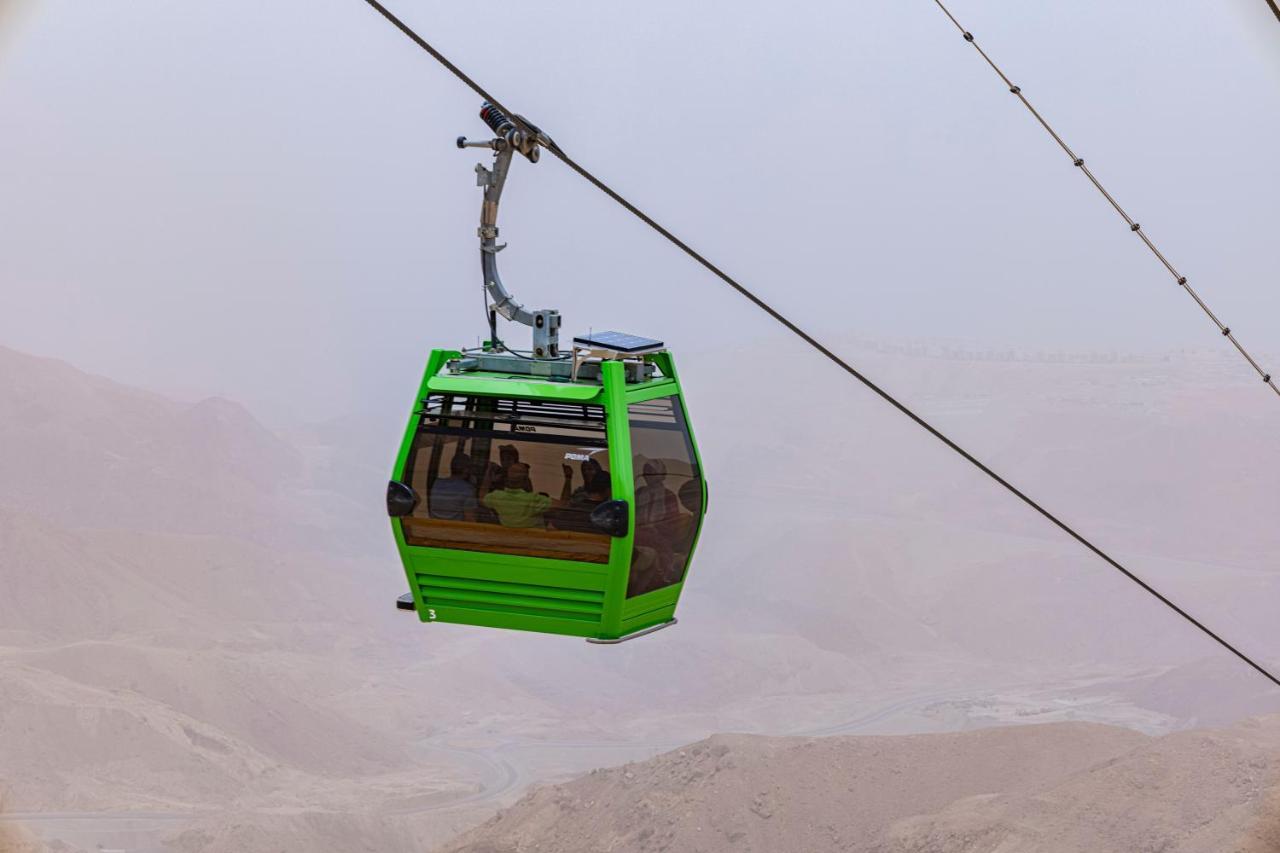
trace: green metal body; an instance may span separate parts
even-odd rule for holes
[[[652,592],[626,597],[636,528],[635,476],[627,406],[661,397],[674,396],[682,410],[699,473],[703,469],[671,354],[663,351],[644,357],[658,369],[653,379],[627,383],[622,362],[602,362],[599,381],[564,382],[483,372],[447,373],[445,363],[462,355],[458,351],[436,350],[431,353],[391,478],[402,481],[419,424],[421,402],[434,392],[480,397],[559,401],[604,407],[613,499],[628,502],[628,535],[611,538],[608,561],[604,564],[408,545],[400,517],[390,521],[419,619],[613,640],[672,621],[689,567],[678,582]],[[689,559],[690,564],[707,506],[706,478],[701,476],[701,507]]]

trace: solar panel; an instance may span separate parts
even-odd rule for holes
[[[664,347],[664,343],[658,340],[614,331],[601,331],[574,338],[574,343],[579,346],[600,349],[610,350],[623,353],[635,353],[659,350]]]

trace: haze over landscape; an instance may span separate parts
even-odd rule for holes
[[[742,430],[723,464],[697,574],[677,630],[606,650],[565,639],[421,625],[390,606],[405,584],[385,535],[373,472],[368,486],[328,460],[359,452],[314,430],[289,442],[268,432],[243,408],[225,399],[183,404],[82,373],[67,365],[4,350],[0,370],[11,406],[3,421],[4,578],[1,737],[7,808],[48,837],[153,849],[243,850],[286,841],[297,849],[425,849],[511,800],[529,783],[662,752],[720,731],[794,735],[957,730],[1008,723],[1096,720],[1157,734],[1275,711],[1280,697],[1256,677],[961,469],[939,477],[938,462],[885,419],[864,421],[858,443],[830,445],[820,472],[804,464],[813,438],[800,430],[792,447],[778,447],[766,431]],[[1274,512],[1262,419],[1223,436],[1204,397],[1232,385],[1225,361],[1203,355],[1093,363],[974,360],[849,342],[864,362],[908,383],[945,379],[927,407],[962,430],[1000,410],[989,389],[1023,383],[1056,389],[1014,415],[999,462],[1037,475],[1071,498],[1072,467],[1054,453],[1066,441],[1098,461],[1090,499],[1076,502],[1075,522],[1096,531],[1175,598],[1198,601],[1199,615],[1267,658],[1280,633],[1268,607],[1280,580],[1267,564],[1276,531],[1254,519],[1185,503],[1195,471],[1170,473],[1169,454],[1214,443],[1214,469],[1230,472],[1232,493],[1263,514]],[[701,422],[704,443],[736,431],[729,416]],[[1153,496],[1140,507],[1126,505],[1125,484]],[[779,400],[800,402],[815,391],[796,383]],[[868,485],[864,501],[841,494],[850,479]],[[863,441],[899,458],[891,473]],[[1063,416],[1088,400],[1089,422]],[[1164,524],[1174,511],[1185,521],[1175,536]],[[848,419],[847,404],[832,402],[829,417]],[[102,814],[141,812],[135,825]]]
[[[571,331],[590,322],[663,335],[677,353],[710,484],[710,512],[674,629],[619,646],[419,622],[391,606],[405,586],[381,498],[426,351],[479,333],[471,155],[452,150],[452,136],[479,133],[474,104],[360,3],[110,6],[0,1],[0,229],[0,851],[630,851],[1274,851],[1280,849],[1280,693],[888,408],[712,285],[551,162],[517,165],[505,227],[516,293],[563,307]],[[406,16],[621,186],[818,331],[826,342],[1266,666],[1280,667],[1277,403],[1066,169],[926,5],[622,9],[570,3],[500,14],[405,3]],[[1277,213],[1280,72],[1256,37],[1253,7],[1086,3],[1072,15],[1006,1],[963,10],[1113,172],[1266,365],[1280,365],[1280,311],[1270,250]],[[538,44],[534,75],[500,48]]]

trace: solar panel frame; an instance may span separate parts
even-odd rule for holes
[[[607,350],[628,354],[633,353],[643,353],[664,349],[665,345],[663,341],[611,330],[609,331],[593,332],[588,335],[575,337],[573,341],[575,345],[594,349]]]

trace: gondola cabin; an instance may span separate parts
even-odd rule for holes
[[[388,511],[411,591],[401,604],[424,620],[582,636],[597,642],[615,642],[672,624],[707,504],[707,490],[672,356],[659,342],[606,333],[575,340],[572,358],[539,360],[508,352],[436,350],[431,354],[388,489]]]
[[[483,198],[478,236],[490,335],[484,346],[470,351],[433,350],[388,485],[387,508],[410,588],[397,604],[425,620],[583,636],[593,642],[615,642],[671,625],[705,511],[706,485],[672,357],[661,341],[610,332],[575,338],[570,354],[559,347],[560,312],[527,308],[512,297],[498,271],[498,208],[514,154],[535,162],[551,141],[530,122],[485,103],[479,115],[495,135],[484,141],[457,140],[457,147],[493,150],[493,168],[474,167]],[[498,317],[531,328],[533,345],[526,351],[512,350],[498,335]]]

